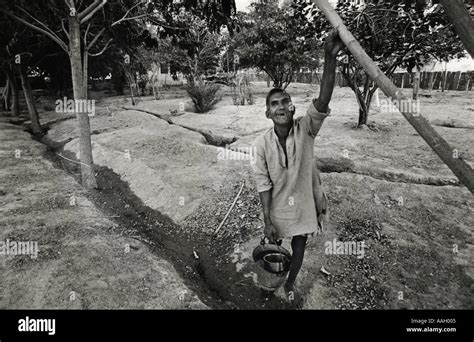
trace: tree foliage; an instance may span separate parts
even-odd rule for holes
[[[302,67],[308,67],[313,70],[319,66],[318,50],[321,46],[321,40],[317,38],[313,25],[303,25],[307,20],[304,16],[295,17],[292,8],[286,7],[280,8],[267,2],[253,3],[250,13],[239,13],[237,20],[241,30],[231,39],[228,50],[233,55],[237,55],[239,67],[255,67],[267,73],[272,80],[274,86],[286,88],[292,81],[294,74]],[[305,30],[300,29],[305,26]]]
[[[171,35],[166,32],[162,32],[158,50],[164,61],[170,65],[172,74],[182,72],[190,85],[203,76],[209,73],[214,73],[219,64],[219,58],[221,50],[221,43],[220,36],[216,33],[211,31],[204,20],[190,13],[183,12],[174,20],[175,30],[178,32]]]
[[[429,6],[421,1],[391,0],[374,2],[361,6],[348,3],[341,3],[337,5],[337,11],[355,37],[367,53],[387,76],[391,76],[398,68],[410,71],[415,68],[419,68],[433,61],[441,60],[446,61],[464,56],[464,49],[454,33],[452,25],[439,5]],[[355,94],[359,105],[359,124],[366,124],[372,97],[378,87],[365,73],[349,52],[345,51],[340,62],[340,70]],[[293,6],[297,16],[303,17],[310,16],[312,20],[305,22],[306,26],[299,26],[303,30],[315,30],[324,35],[331,29],[330,25],[317,7],[305,0],[299,1]]]

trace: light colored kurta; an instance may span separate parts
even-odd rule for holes
[[[288,166],[286,166],[284,151],[273,128],[262,134],[254,143],[255,155],[252,164],[257,186],[257,192],[263,192],[272,189],[271,198],[270,218],[278,233],[278,238],[315,233],[318,223],[316,205],[321,209],[322,203],[315,203],[315,198],[321,199],[322,196],[317,194],[322,192],[318,171],[314,163],[314,140],[324,120],[331,113],[322,113],[317,111],[313,101],[310,105],[305,116],[294,119],[286,143]]]

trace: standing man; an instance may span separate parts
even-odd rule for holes
[[[259,194],[263,209],[265,227],[264,233],[271,243],[283,238],[291,237],[292,255],[291,264],[288,277],[284,287],[290,301],[295,297],[294,284],[303,262],[307,238],[315,233],[319,234],[323,231],[322,216],[326,213],[327,199],[322,189],[319,172],[314,163],[314,140],[324,121],[330,112],[329,105],[332,95],[335,82],[336,58],[343,45],[336,31],[332,31],[326,40],[324,69],[320,87],[319,98],[313,100],[308,109],[305,116],[293,119],[295,108],[288,93],[280,88],[273,88],[266,96],[266,117],[274,122],[274,126],[257,139],[255,144],[256,152],[253,168]]]

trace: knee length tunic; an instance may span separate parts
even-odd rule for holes
[[[317,100],[313,100],[308,109],[305,116],[294,119],[292,127],[286,140],[287,160],[287,165],[284,151],[273,128],[266,131],[255,141],[254,146],[255,153],[252,164],[258,192],[272,190],[271,197],[270,218],[278,233],[278,238],[314,233],[317,228],[318,220],[317,205],[322,205],[315,202],[316,193],[320,184],[318,171],[314,163],[314,140],[324,120],[330,114],[317,111],[314,105]]]

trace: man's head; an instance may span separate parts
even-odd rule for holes
[[[268,92],[266,99],[266,116],[274,122],[274,124],[282,125],[286,125],[292,122],[295,111],[295,107],[292,103],[290,95],[284,90],[279,88],[273,88]]]

